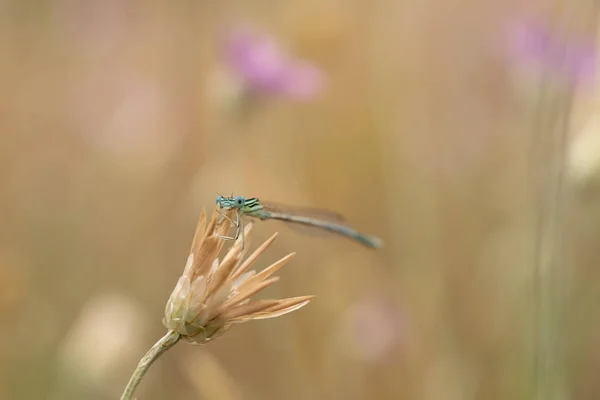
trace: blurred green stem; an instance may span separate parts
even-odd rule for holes
[[[145,355],[141,360],[130,379],[121,397],[121,400],[129,400],[133,398],[133,394],[148,370],[154,361],[159,358],[162,354],[175,345],[181,337],[179,333],[170,330],[166,335],[159,340]]]

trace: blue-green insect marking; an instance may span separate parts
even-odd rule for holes
[[[344,236],[364,245],[370,248],[378,248],[382,246],[382,240],[377,237],[363,234],[347,226],[341,224],[310,217],[291,212],[282,211],[280,206],[275,209],[260,203],[259,198],[245,198],[241,196],[229,197],[225,197],[220,195],[216,198],[216,202],[221,210],[236,210],[236,221],[231,221],[228,217],[224,215],[236,228],[236,233],[234,237],[221,237],[230,240],[235,240],[242,234],[242,249],[244,245],[243,222],[242,217],[245,216],[256,218],[263,220],[271,219],[284,221],[314,227]]]

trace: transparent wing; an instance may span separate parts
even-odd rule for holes
[[[342,225],[346,225],[344,216],[338,213],[328,210],[316,208],[299,206],[295,206],[274,202],[261,200],[260,203],[266,211],[283,214],[307,217],[334,223]],[[336,234],[318,228],[309,226],[292,223],[287,223],[284,221],[272,221],[277,222],[284,223],[286,227],[303,235],[318,236],[331,236]]]
[[[303,231],[307,233],[320,235],[325,234],[329,235],[333,234],[343,236],[370,248],[378,248],[382,246],[382,242],[379,238],[359,232],[342,222],[343,218],[340,214],[325,210],[301,207],[294,207],[268,202],[261,202],[263,209],[245,213],[245,216],[265,220],[272,220],[284,222],[288,226],[298,231]]]
[[[342,215],[333,211],[323,209],[298,206],[294,206],[268,201],[262,201],[261,199],[260,203],[265,210],[285,214],[309,217],[322,220],[342,224],[347,220]]]

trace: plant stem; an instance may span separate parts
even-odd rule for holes
[[[159,340],[144,356],[139,363],[130,379],[121,397],[121,400],[131,400],[136,389],[139,384],[154,361],[160,357],[165,352],[176,344],[181,337],[179,333],[170,330],[166,335]]]

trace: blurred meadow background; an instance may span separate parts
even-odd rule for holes
[[[305,235],[278,222],[257,222],[254,231],[254,246],[278,230],[279,238],[258,263],[265,265],[293,251],[298,253],[265,297],[317,296],[307,307],[280,318],[237,325],[213,343],[197,347],[181,342],[154,364],[136,395],[141,399],[600,399],[600,270],[600,195],[597,176],[600,165],[600,100],[595,82],[598,8],[595,1],[343,1],[339,0],[186,2],[118,0],[0,0],[0,349],[0,399],[113,399],[119,396],[140,358],[166,331],[161,322],[166,301],[183,270],[198,216],[203,208],[212,211],[219,192],[338,211],[358,230],[380,236],[386,245],[375,252],[338,237]]]

